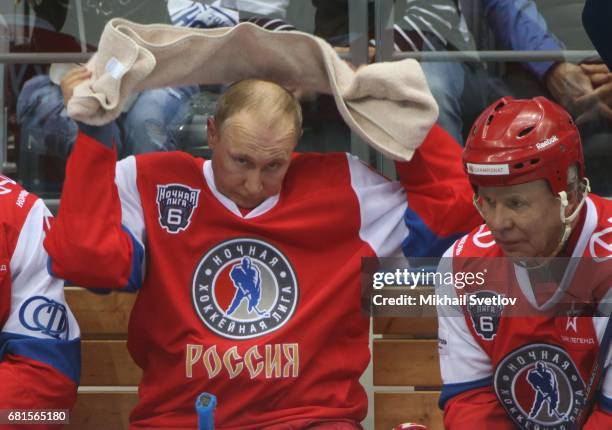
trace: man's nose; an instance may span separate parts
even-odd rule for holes
[[[256,195],[261,193],[263,189],[263,185],[261,177],[261,172],[256,169],[251,169],[247,174],[245,181],[245,187],[248,193],[252,195]]]
[[[491,231],[501,231],[512,228],[513,223],[512,218],[508,210],[501,205],[495,205],[497,206],[486,211],[485,215],[485,219],[488,226]]]

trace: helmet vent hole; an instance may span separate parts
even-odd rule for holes
[[[525,167],[524,164],[525,163],[520,162],[522,163],[518,163],[514,164],[513,168],[516,169],[521,169]]]
[[[530,133],[534,128],[533,126],[523,129],[520,133],[519,131],[518,137],[523,137]]]
[[[540,160],[538,159],[531,159],[530,162],[531,165],[535,165],[535,164],[539,163]]]
[[[486,126],[487,124],[487,126],[491,124],[492,120],[494,119],[494,115],[490,115],[487,120]]]
[[[495,111],[499,111],[501,108],[505,106],[505,103],[503,102],[501,102],[497,104],[494,109]]]

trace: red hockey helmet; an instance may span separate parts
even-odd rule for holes
[[[567,172],[569,166],[577,165],[579,178],[583,178],[585,174],[582,147],[578,130],[569,114],[560,106],[543,97],[521,100],[505,97],[492,104],[477,119],[468,137],[463,155],[463,165],[475,190],[479,186],[505,186],[522,184],[540,179],[546,180],[555,194],[567,189]]]

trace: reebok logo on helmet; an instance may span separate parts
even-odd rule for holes
[[[541,142],[536,144],[536,148],[539,150],[541,150],[559,141],[558,137],[555,135]]]

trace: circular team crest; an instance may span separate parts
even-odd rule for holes
[[[494,377],[494,385],[497,396],[508,414],[521,429],[560,430],[568,428],[569,424],[574,422],[586,401],[585,384],[570,356],[562,349],[556,346],[547,344],[530,344],[513,351],[502,360],[497,367]]]
[[[289,320],[295,311],[298,299],[298,287],[295,273],[286,257],[275,247],[261,240],[245,238],[239,238],[220,243],[203,256],[194,274],[192,287],[193,303],[197,313],[208,328],[224,337],[234,339],[247,339],[261,336],[277,330]]]

